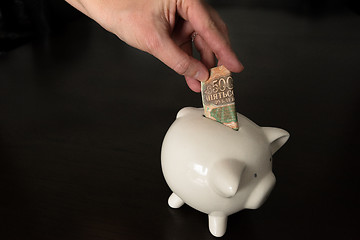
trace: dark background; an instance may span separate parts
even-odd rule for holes
[[[178,110],[186,106],[201,107],[201,96],[190,91],[182,78],[153,57],[130,47],[61,1],[1,1],[0,18],[0,239],[215,239],[208,231],[207,216],[186,206],[174,210],[167,207],[167,199],[171,192],[163,179],[160,163],[160,152],[162,140],[168,128],[174,120]],[[259,210],[244,210],[229,217],[227,234],[221,239],[359,239],[359,151],[359,80],[360,26],[359,9],[355,1],[214,1],[209,1],[219,12],[228,25],[233,48],[246,68],[241,74],[234,74],[237,110],[262,126],[278,126],[290,132],[290,140],[274,157],[274,171],[278,183],[266,203]]]

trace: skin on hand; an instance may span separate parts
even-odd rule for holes
[[[242,65],[231,48],[227,28],[217,12],[202,0],[84,0],[65,0],[76,8],[100,24],[104,28],[113,33],[129,45],[146,52],[150,53],[179,74],[184,75],[189,88],[196,92],[200,91],[200,81],[204,81],[208,79],[209,75],[208,69],[215,66],[215,58],[218,59],[218,65],[223,65],[232,72],[239,72],[243,70]],[[196,59],[192,56],[192,47],[194,46],[200,54],[200,61]],[[197,34],[192,45],[192,35]]]

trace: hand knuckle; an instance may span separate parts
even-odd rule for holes
[[[185,75],[188,71],[190,66],[190,60],[189,62],[188,58],[184,57],[182,58],[178,61],[177,62],[173,68],[175,72],[176,72],[181,75]]]
[[[228,27],[224,22],[222,25],[222,30],[227,36],[229,32],[229,31]]]
[[[208,21],[208,28],[212,30],[216,29],[217,28],[216,24],[214,20],[210,18]]]
[[[161,49],[162,45],[162,42],[158,36],[154,35],[147,35],[144,39],[144,49],[145,51],[151,53],[149,54],[153,54],[157,52]]]

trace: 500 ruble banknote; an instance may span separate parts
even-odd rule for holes
[[[225,125],[235,130],[239,129],[236,110],[235,107],[235,101],[233,87],[233,80],[230,71],[223,66],[218,66],[210,70],[210,76],[208,80],[201,83],[201,89],[204,112],[205,117],[212,119]]]

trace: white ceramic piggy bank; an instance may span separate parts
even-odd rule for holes
[[[237,113],[240,130],[236,131],[213,120],[208,119],[203,116],[203,109],[192,108],[188,107],[179,111],[176,120],[169,129],[163,141],[161,156],[162,169],[166,181],[173,192],[167,203],[173,208],[180,208],[184,203],[209,215],[209,230],[215,236],[220,237],[225,234],[228,216],[245,208],[256,209],[264,202],[275,184],[275,177],[272,171],[272,155],[289,139],[289,133],[281,129],[268,127],[260,127],[242,115]]]

